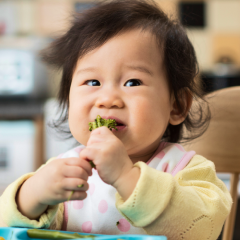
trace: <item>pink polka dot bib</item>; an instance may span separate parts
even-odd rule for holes
[[[88,179],[89,187],[87,198],[81,201],[70,201],[64,203],[64,217],[63,230],[78,232],[104,234],[147,234],[143,229],[132,226],[121,214],[117,209],[115,205],[115,199],[116,189],[110,185],[104,183],[98,175],[97,170],[93,169],[93,175]],[[147,163],[149,167],[151,167],[160,171],[171,173],[173,176],[187,165],[191,158],[195,155],[195,151],[186,152],[181,145],[177,144],[162,142],[153,156]],[[81,146],[72,149],[65,153],[60,155],[58,158],[78,157],[80,152],[85,147],[81,145]]]

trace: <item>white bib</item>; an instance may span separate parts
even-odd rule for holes
[[[115,199],[116,189],[110,185],[104,183],[98,175],[97,170],[93,169],[93,175],[88,179],[89,189],[87,192],[87,198],[81,201],[70,201],[64,203],[64,217],[63,230],[78,232],[102,234],[146,234],[146,232],[141,228],[134,227],[121,215],[115,206]],[[171,173],[173,176],[187,165],[191,158],[195,155],[195,151],[186,152],[181,145],[177,144],[162,142],[152,158],[147,162],[148,166],[156,169],[160,171]],[[58,158],[78,157],[81,150],[85,148],[82,144],[81,146],[74,148],[65,153],[60,155]]]

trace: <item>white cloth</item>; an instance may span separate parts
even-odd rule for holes
[[[132,226],[120,213],[115,206],[115,199],[116,189],[110,185],[104,183],[98,175],[97,170],[93,169],[93,175],[88,179],[89,187],[87,198],[81,201],[70,201],[64,203],[64,217],[63,230],[78,232],[105,234],[146,234],[143,229]],[[147,163],[149,167],[155,168],[160,171],[171,173],[173,176],[187,165],[191,158],[195,155],[195,151],[186,152],[181,145],[177,144],[162,142],[153,156]],[[59,156],[58,158],[78,157],[80,152],[85,147],[81,145]]]

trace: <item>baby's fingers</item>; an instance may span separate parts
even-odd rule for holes
[[[86,181],[88,180],[88,177],[89,175],[87,171],[84,171],[86,170],[82,168],[77,166],[69,166],[67,164],[63,170],[63,173],[64,177],[69,178],[77,178],[82,179]]]
[[[65,198],[67,201],[72,200],[82,200],[86,198],[87,197],[87,193],[86,192],[76,191],[66,191],[66,196]]]
[[[89,186],[86,180],[75,178],[66,178],[63,180],[62,187],[65,190],[83,191],[81,192],[86,191],[87,191],[89,187]]]
[[[82,200],[86,198],[87,196],[86,190],[87,191],[89,187],[89,186],[87,182],[82,180],[71,178],[67,178],[69,179],[65,179],[64,182],[63,187],[65,191],[64,192],[65,200]]]
[[[85,161],[88,165],[92,167],[90,163],[91,160],[94,164],[97,164],[93,161],[97,159],[96,158],[97,154],[99,154],[99,150],[95,148],[91,147],[88,147],[84,149],[80,152],[79,157],[84,160],[85,160]]]
[[[85,170],[89,177],[90,176],[92,175],[92,169],[86,161],[80,158],[69,158],[65,160],[65,164],[68,166],[71,166],[81,168]],[[77,169],[76,171],[78,171]]]

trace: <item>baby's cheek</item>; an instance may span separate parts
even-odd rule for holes
[[[81,144],[85,146],[86,146],[88,141],[90,137],[90,135],[89,131],[79,130],[73,135],[76,140]]]
[[[88,124],[80,123],[74,119],[70,118],[69,119],[69,128],[71,133],[76,140],[80,143],[86,146],[88,140],[90,136],[90,132],[88,128]]]

